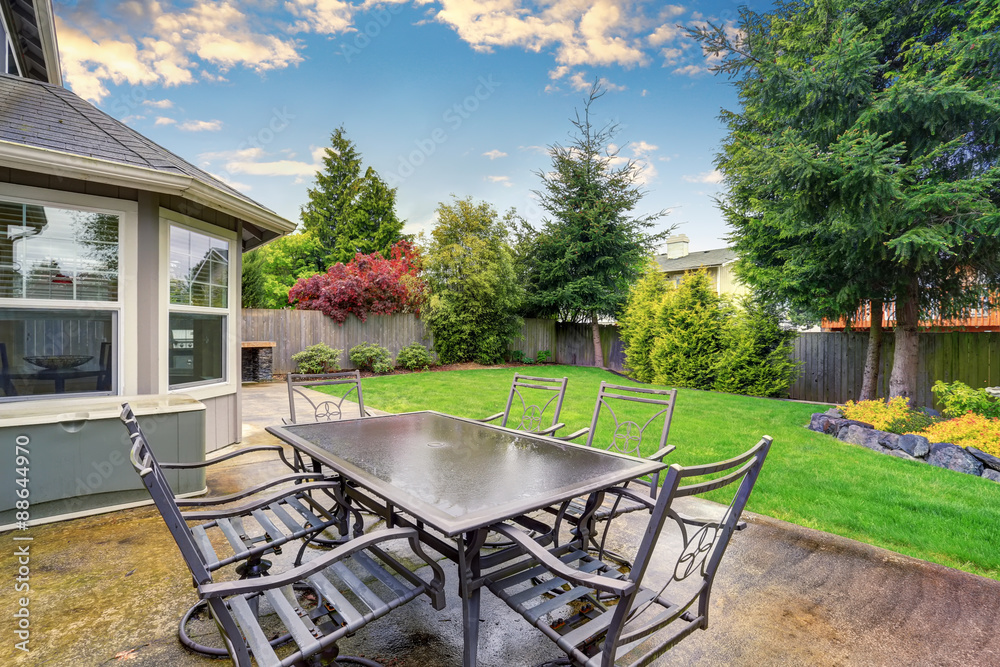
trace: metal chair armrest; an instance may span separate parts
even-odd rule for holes
[[[565,441],[570,441],[575,439],[590,432],[590,427],[586,427],[566,436],[556,436],[557,439]]]
[[[605,490],[607,494],[622,496],[641,504],[650,510],[652,510],[655,506],[656,501],[648,496],[639,495],[630,489],[623,487],[616,487]]]
[[[664,457],[674,451],[676,447],[672,445],[667,445],[647,458],[650,460],[659,461],[661,462]]]
[[[297,567],[292,568],[278,575],[271,575],[234,581],[201,584],[197,586],[199,595],[203,599],[261,592],[295,583],[325,569],[331,565],[355,553],[366,549],[385,541],[404,538],[414,541],[419,537],[414,528],[393,528],[379,531],[353,539],[327,553]]]
[[[482,423],[486,423],[494,421],[499,418],[505,414],[502,412],[485,418],[479,419],[474,420]]]
[[[314,480],[326,480],[327,476],[321,473],[297,473],[273,479],[261,484],[227,495],[196,499],[181,499],[177,500],[178,507],[188,507],[218,505],[229,503],[258,493],[282,483],[288,482]],[[285,495],[290,491],[286,488]]]
[[[552,435],[556,431],[565,427],[565,423],[558,423],[537,432],[540,435]]]
[[[164,469],[195,469],[209,466],[249,453],[263,451],[277,451],[283,463],[291,469],[295,469],[285,456],[284,448],[278,445],[261,445],[246,448],[210,459],[203,462],[179,463],[174,462],[160,463],[160,467]]]
[[[255,510],[269,505],[293,493],[305,492],[315,490],[339,488],[340,482],[325,482],[313,482],[279,490],[271,495],[261,498],[249,504],[210,512],[182,512],[182,517],[186,520],[208,520],[232,517],[247,514]]]
[[[719,519],[710,519],[698,517],[691,517],[675,511],[679,520],[688,525],[698,527],[702,527],[708,525],[719,525]],[[741,531],[747,528],[747,522],[740,520],[734,525],[734,530]]]
[[[510,539],[543,567],[569,582],[581,586],[587,587],[621,596],[629,593],[636,587],[633,582],[580,571],[573,568],[551,554],[527,535],[512,527],[500,523],[489,527],[494,531],[502,534]]]

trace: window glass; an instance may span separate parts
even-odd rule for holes
[[[221,315],[197,314],[173,312],[169,314],[169,384],[171,389],[183,385],[219,382],[225,380],[226,334],[226,317]]]
[[[13,298],[112,302],[118,299],[119,216],[111,214],[86,212],[44,206],[0,201],[0,298]]]
[[[221,308],[228,308],[229,242],[177,226],[170,226],[170,303],[176,305]]]
[[[115,351],[116,312],[100,310],[2,308],[0,315],[0,398],[89,393],[111,393],[116,390]]]

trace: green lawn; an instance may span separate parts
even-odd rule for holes
[[[764,434],[773,436],[774,443],[748,507],[752,511],[879,546],[908,555],[1000,580],[1000,484],[923,464],[892,458],[806,429],[810,414],[825,409],[815,405],[680,389],[669,441],[678,448],[666,460],[684,465],[724,459],[748,449]],[[428,372],[363,379],[366,405],[386,411],[397,412],[431,409],[466,417],[484,417],[503,410],[514,370],[527,374],[570,378],[560,421],[568,424],[562,435],[589,425],[600,381],[639,385],[602,370],[567,366],[535,366],[516,369]],[[653,452],[656,442],[643,446]]]

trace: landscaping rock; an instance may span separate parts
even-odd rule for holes
[[[982,477],[989,480],[1000,483],[1000,473],[996,470],[987,468],[983,470]]]
[[[880,431],[875,431],[878,435],[878,439],[879,443],[888,448],[893,449],[899,449],[898,442],[901,436],[899,434]]]
[[[966,449],[969,453],[983,463],[985,467],[996,471],[1000,471],[1000,459],[971,446],[967,446]]]
[[[912,434],[907,434],[899,437],[895,444],[897,448],[915,457],[920,458],[927,456],[931,449],[930,441],[925,437]]]
[[[862,446],[881,453],[885,453],[886,449],[879,443],[878,432],[872,429],[863,427],[856,424],[851,424],[841,429],[838,437],[842,441]]]
[[[922,461],[910,455],[904,451],[897,449],[892,449],[886,452],[890,456],[891,456],[905,460],[918,461]]]
[[[839,408],[834,407],[829,409],[822,414],[829,416],[833,418],[843,418],[843,414]]]
[[[841,430],[850,425],[858,425],[870,429],[875,427],[869,424],[855,420],[836,418],[824,413],[814,413],[811,417],[809,429],[816,431],[829,434],[838,437]]]
[[[929,464],[963,473],[978,476],[982,474],[984,466],[982,462],[970,454],[963,448],[950,443],[934,443],[931,448],[926,460]]]

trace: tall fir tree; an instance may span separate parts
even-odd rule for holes
[[[994,298],[1000,279],[1000,122],[1000,93],[995,84],[1000,55],[996,1],[979,0],[810,0],[778,3],[768,14],[742,9],[737,36],[720,25],[691,30],[707,53],[720,57],[716,70],[735,78],[742,109],[722,112],[729,129],[718,163],[729,191],[721,206],[732,229],[731,240],[741,259],[737,268],[743,280],[772,298],[825,317],[851,317],[863,303],[895,302],[895,353],[889,395],[912,396],[917,372],[919,319],[928,315],[960,315]]]
[[[613,123],[598,127],[593,124],[590,107],[605,93],[595,82],[586,100],[582,112],[571,121],[576,131],[569,146],[553,145],[548,150],[553,163],[551,171],[538,173],[543,182],[543,190],[535,192],[542,206],[549,215],[536,242],[530,266],[525,275],[528,292],[527,312],[531,315],[589,322],[591,326],[596,366],[604,365],[599,329],[599,319],[616,317],[626,302],[630,286],[641,274],[646,260],[656,244],[668,235],[669,229],[655,234],[650,231],[666,211],[637,216],[633,212],[644,194],[639,186],[641,168],[634,160],[622,160],[612,142],[619,127]]]

